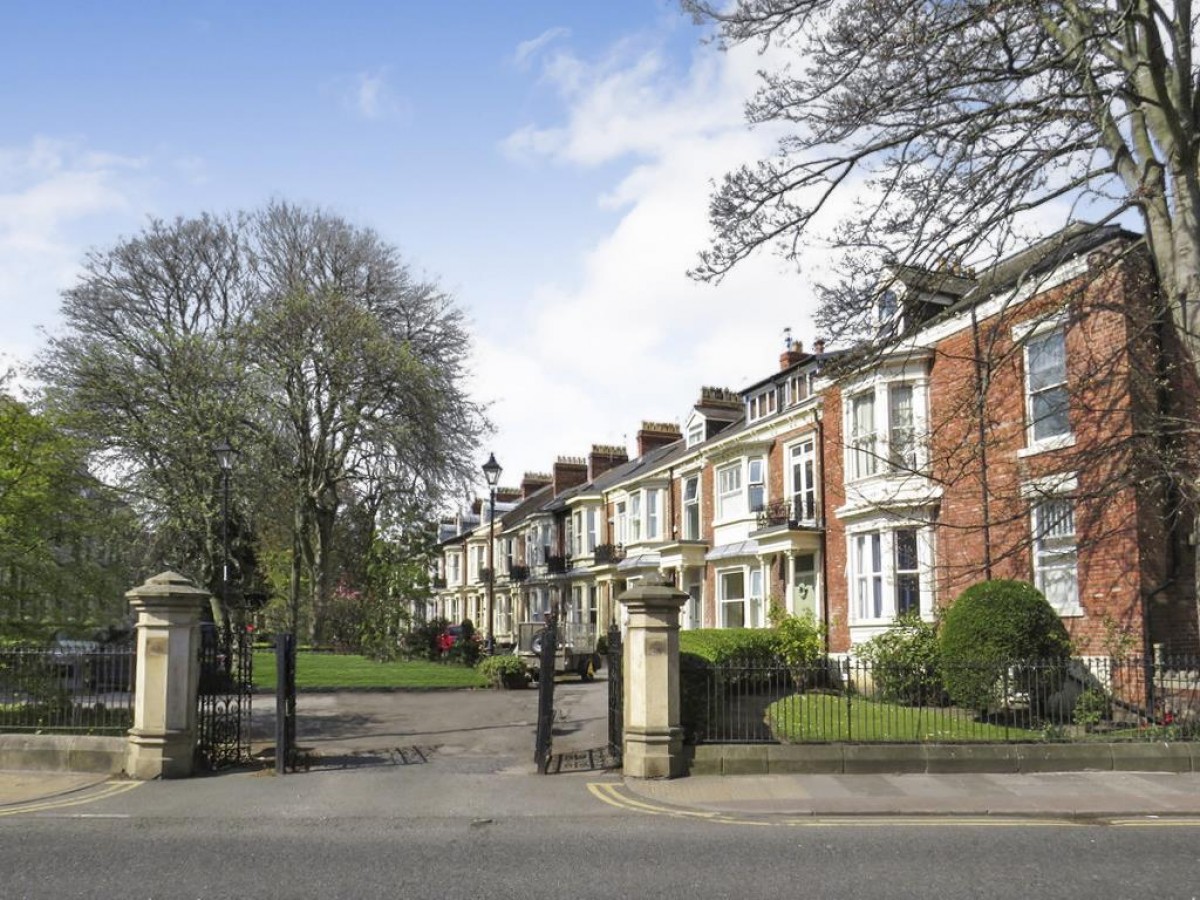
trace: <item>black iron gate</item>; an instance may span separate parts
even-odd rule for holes
[[[535,743],[535,760],[539,773],[548,774],[551,758],[552,736],[554,709],[555,666],[557,653],[557,626],[556,617],[552,614],[546,616],[545,627],[541,635],[540,650],[540,664],[538,682],[538,713]]]
[[[613,624],[609,629],[607,637],[608,701],[608,752],[615,767],[622,766],[623,752],[624,696],[623,648],[622,635],[619,626]]]
[[[202,629],[200,645],[200,676],[197,717],[197,762],[200,767],[212,770],[248,762],[250,758],[250,724],[252,689],[252,636],[241,628],[223,634],[218,628],[206,626]]]

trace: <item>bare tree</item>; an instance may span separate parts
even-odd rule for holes
[[[714,23],[725,46],[755,41],[783,50],[792,64],[763,74],[763,85],[746,110],[750,122],[790,125],[775,157],[730,173],[714,195],[710,209],[716,236],[695,274],[715,280],[763,245],[775,245],[793,259],[812,230],[816,214],[855,180],[867,178],[873,190],[833,237],[862,272],[877,272],[886,257],[935,269],[936,263],[997,257],[1012,246],[1026,214],[1054,204],[1069,208],[1068,214],[1109,220],[1130,209],[1138,211],[1172,318],[1200,365],[1200,75],[1194,48],[1200,21],[1190,1],[1161,4],[1153,0],[959,0],[950,4],[901,0],[738,0],[734,4],[681,0],[698,19]]]

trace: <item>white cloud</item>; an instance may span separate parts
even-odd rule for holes
[[[396,94],[387,81],[387,70],[385,66],[373,71],[364,71],[337,80],[337,90],[340,95],[343,107],[353,114],[364,119],[373,120],[407,116],[410,112],[408,104]]]
[[[642,419],[681,421],[705,384],[739,388],[768,374],[778,363],[783,327],[790,326],[797,337],[812,341],[810,318],[814,303],[808,280],[774,256],[764,255],[745,262],[718,287],[692,282],[686,274],[709,239],[707,208],[712,182],[730,169],[772,152],[774,135],[746,128],[741,112],[764,60],[752,51],[721,52],[699,48],[686,71],[680,74],[660,49],[628,42],[591,64],[560,50],[544,64],[543,75],[554,84],[564,105],[562,121],[524,125],[502,142],[503,152],[529,164],[553,163],[583,167],[628,163],[619,179],[594,202],[622,213],[615,227],[582,257],[577,285],[541,284],[532,300],[527,330],[511,344],[481,346],[480,397],[496,401],[491,414],[498,427],[494,448],[521,469],[544,469],[560,454],[580,455],[596,442],[623,442],[634,453],[633,438]]]
[[[73,142],[39,137],[22,146],[0,147],[0,318],[5,324],[0,342],[0,369],[15,362],[27,362],[40,343],[36,327],[53,323],[57,317],[59,291],[70,284],[77,271],[87,242],[83,235],[89,223],[109,216],[130,216],[135,210],[130,197],[138,190],[132,178],[147,164],[144,159],[91,151]]]
[[[554,41],[569,37],[571,33],[569,28],[559,26],[547,29],[534,38],[519,43],[513,55],[513,62],[520,68],[525,68],[529,66],[533,59],[541,50]]]

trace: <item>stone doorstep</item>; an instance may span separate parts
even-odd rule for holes
[[[1200,744],[1177,744],[1159,743],[1131,744],[981,744],[977,745],[831,744],[791,745],[767,744],[706,744],[684,747],[685,770],[694,775],[828,774],[947,774],[958,773],[1000,774],[1085,771],[1200,772]]]

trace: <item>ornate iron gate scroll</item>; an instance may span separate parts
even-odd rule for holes
[[[608,677],[608,750],[613,766],[622,766],[623,752],[624,681],[622,636],[619,626],[614,625],[609,628],[607,638],[608,657],[607,661]]]
[[[217,628],[205,628],[200,643],[200,678],[197,717],[197,763],[201,767],[213,770],[246,762],[250,760],[250,724],[252,689],[252,636],[240,627],[230,634],[222,634]]]

